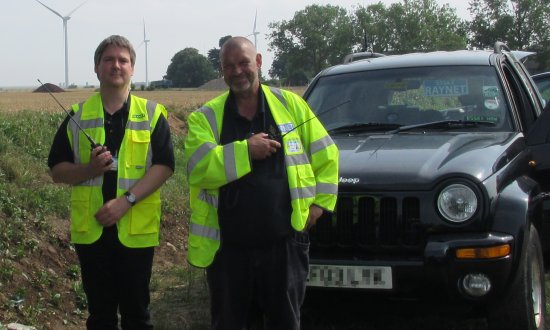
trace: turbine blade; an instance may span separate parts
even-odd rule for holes
[[[256,29],[257,13],[257,9],[256,11],[255,18],[254,20],[253,33],[256,33]]]
[[[143,31],[144,39],[143,39],[145,42],[146,38],[146,32],[145,21],[143,21]]]
[[[40,1],[38,0],[34,0],[36,1],[52,12],[56,15],[63,19],[65,18],[59,13],[46,5]]]
[[[75,11],[81,7],[87,2],[89,1],[87,0],[85,1],[81,4],[66,15],[66,16],[70,17],[71,14],[75,12]]]

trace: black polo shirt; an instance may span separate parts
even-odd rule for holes
[[[282,146],[277,152],[264,160],[252,160],[252,171],[243,177],[220,188],[218,212],[222,244],[258,247],[266,246],[275,240],[287,237],[291,230],[290,216],[292,211],[290,200],[290,194],[284,158],[284,152]],[[249,138],[252,134],[264,132],[273,135],[278,134],[279,130],[272,116],[260,87],[260,93],[258,101],[258,111],[251,122],[240,114],[231,91],[225,105],[220,141],[222,145]]]
[[[173,171],[175,167],[175,163],[172,140],[171,139],[169,125],[164,116],[160,116],[151,136],[152,160],[152,165],[159,164],[170,167]],[[117,156],[122,142],[129,113],[130,95],[127,102],[117,111],[112,116],[104,110],[105,145],[113,156]],[[57,164],[65,161],[70,162],[74,162],[74,157],[67,134],[67,124],[70,119],[68,116],[60,126],[57,131],[52,144],[48,158],[48,165],[50,169]],[[109,171],[104,173],[102,189],[104,203],[116,197],[117,181],[117,171]]]

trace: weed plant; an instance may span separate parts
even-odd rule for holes
[[[70,196],[70,188],[65,185],[54,184],[48,172],[47,158],[56,130],[65,117],[64,113],[23,110],[14,112],[2,113],[2,120],[0,124],[0,320],[8,322],[15,321],[42,329],[50,329],[43,325],[43,321],[57,314],[69,315],[66,318],[85,317],[87,303],[80,279],[79,265],[69,263],[63,267],[67,268],[56,274],[49,270],[46,265],[34,265],[22,267],[38,253],[42,242],[46,242],[59,252],[59,262],[66,260],[65,254],[75,254],[71,247],[52,232],[51,224],[48,219],[65,219],[68,227]],[[173,135],[176,160],[176,171],[163,187],[161,192],[163,212],[166,216],[179,219],[187,219],[188,198],[183,160],[183,136]],[[176,294],[179,290],[172,290],[168,285],[185,286],[185,295],[190,296],[188,283],[201,282],[192,278],[200,278],[201,274],[197,275],[187,266],[182,265],[163,272],[161,281],[159,275],[154,275],[157,291],[161,297],[170,297],[170,292]],[[186,300],[197,309],[207,310],[207,303],[198,304],[196,298]],[[71,301],[72,310],[58,310],[67,299]],[[179,116],[185,118],[186,109],[178,109]],[[159,311],[157,320],[169,319]],[[157,311],[163,310],[172,315],[173,309],[169,311],[163,307],[158,307]],[[165,304],[154,299],[152,306]],[[76,321],[64,320],[68,325]],[[205,295],[206,290],[200,289],[201,294]],[[174,281],[164,281],[171,277]],[[0,322],[0,330],[5,328]],[[181,227],[186,224],[182,220]],[[28,286],[20,286],[27,282]],[[180,316],[182,320],[188,316]],[[59,289],[65,287],[64,291]]]

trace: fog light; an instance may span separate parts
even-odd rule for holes
[[[466,293],[472,296],[476,297],[480,297],[486,294],[490,291],[491,287],[491,283],[489,279],[486,275],[482,274],[468,274],[463,278],[462,282],[462,286]]]

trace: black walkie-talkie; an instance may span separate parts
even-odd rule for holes
[[[38,81],[45,89],[49,94],[57,103],[69,117],[73,122],[85,136],[91,144],[91,148],[92,150],[98,147],[102,147],[102,152],[101,150],[100,154],[107,151],[107,148],[95,142],[92,137],[88,134],[86,132],[72,116],[63,106],[53,94],[47,86],[40,81],[40,79],[37,79]],[[111,164],[113,161],[111,158],[107,164],[107,165]]]

